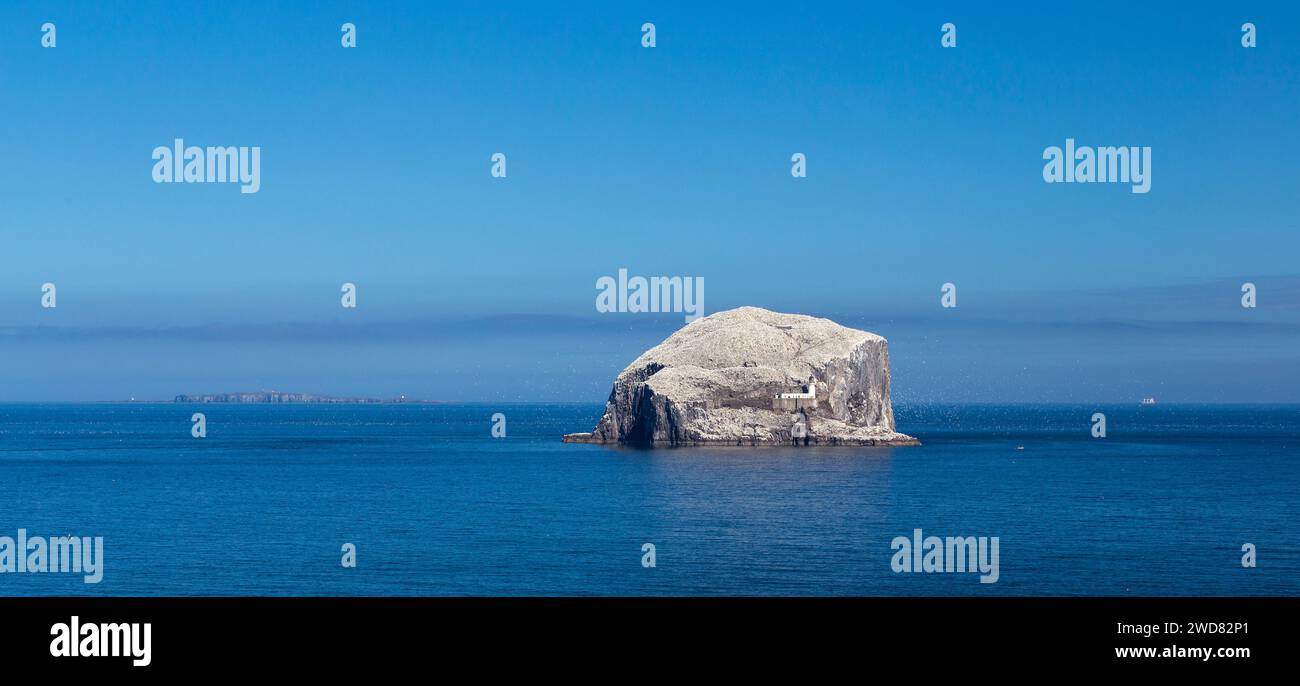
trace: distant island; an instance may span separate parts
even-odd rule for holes
[[[175,396],[172,402],[192,404],[219,403],[250,404],[440,404],[446,401],[434,401],[409,399],[404,396],[391,399],[382,399],[358,397],[342,397],[302,393],[290,393],[274,391],[259,391],[218,394],[183,394]]]

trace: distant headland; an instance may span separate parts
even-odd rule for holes
[[[345,397],[289,392],[272,391],[243,392],[214,394],[183,394],[175,396],[172,402],[191,404],[223,403],[238,404],[445,404],[445,401],[418,400],[401,396],[390,399],[381,399],[361,397]]]

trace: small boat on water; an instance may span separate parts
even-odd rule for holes
[[[1156,400],[1152,397],[1146,397],[1141,400],[1140,405],[1156,405]]]

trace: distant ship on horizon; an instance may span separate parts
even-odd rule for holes
[[[1140,405],[1155,405],[1156,401],[1154,397],[1146,397],[1141,400]]]

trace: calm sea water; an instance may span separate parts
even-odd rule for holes
[[[1300,582],[1300,407],[1129,406],[1119,407],[1015,406],[898,407],[898,428],[922,438],[924,446],[892,449],[726,448],[640,450],[562,444],[561,433],[591,429],[603,409],[597,405],[203,406],[160,404],[0,404],[0,534],[104,536],[106,569],[100,585],[85,585],[78,574],[0,574],[0,595],[133,595],[720,594],[983,595],[1297,595]],[[930,536],[999,536],[1000,580],[981,585],[976,574],[894,574],[890,542],[918,528]],[[1107,413],[1108,438],[1090,438],[1090,416],[1097,410]],[[207,413],[208,438],[190,437],[190,414]],[[489,437],[491,414],[506,413],[508,438]],[[1241,567],[1241,546],[1248,541],[1258,548],[1258,568]],[[358,568],[339,566],[343,543],[357,545]],[[656,568],[642,568],[642,543],[656,544]]]

